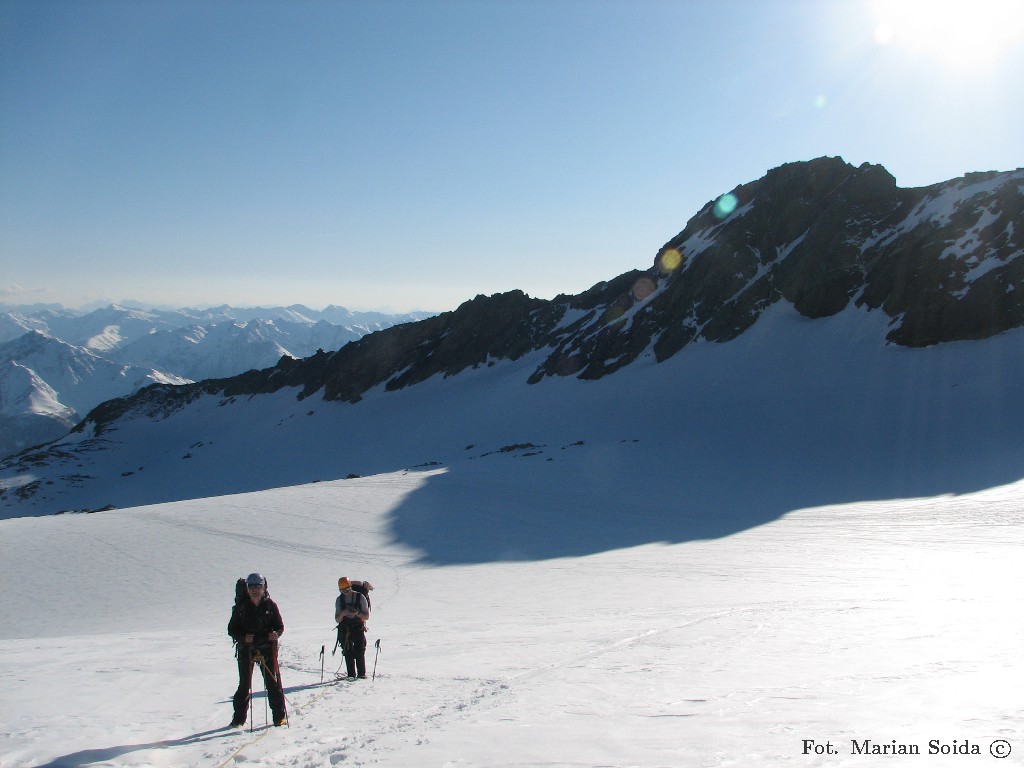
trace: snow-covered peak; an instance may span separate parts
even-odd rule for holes
[[[41,416],[52,417],[65,422],[71,422],[74,416],[74,410],[60,402],[58,393],[31,369],[12,360],[0,362],[0,415],[12,417],[25,413]]]
[[[43,383],[48,393],[59,393],[60,402],[72,411],[83,414],[99,401],[132,393],[145,383],[164,382],[186,383],[188,379],[137,366],[118,363],[102,357],[91,350],[69,344],[34,330],[16,340],[0,345],[0,363],[9,363],[32,373],[32,377],[25,379],[25,383]]]

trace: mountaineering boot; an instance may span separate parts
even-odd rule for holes
[[[282,714],[282,715],[274,717],[274,726],[277,727],[287,724],[287,714]]]
[[[230,723],[229,727],[236,728],[244,726],[245,722],[245,718],[241,717],[235,716]]]

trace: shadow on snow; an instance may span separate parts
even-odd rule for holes
[[[653,413],[648,428],[620,441],[533,447],[451,463],[445,472],[433,475],[392,513],[391,530],[395,541],[421,551],[421,563],[438,565],[573,557],[655,542],[673,543],[728,536],[778,519],[791,511],[825,505],[970,493],[1020,480],[1024,475],[1024,410],[1001,393],[973,392],[970,403],[955,398],[938,402],[919,389],[885,402],[869,392],[851,402],[802,400],[800,395],[773,401],[709,401],[707,410],[673,422]]]
[[[125,745],[83,750],[57,758],[39,768],[77,768],[99,762],[110,761],[131,752],[184,746],[212,741],[233,735],[238,730],[225,726],[217,729],[206,731],[181,738],[141,744]]]

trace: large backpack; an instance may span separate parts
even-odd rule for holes
[[[371,607],[371,601],[369,592],[373,590],[373,586],[367,581],[351,581],[351,585],[353,590],[363,595],[366,600],[368,611]]]
[[[248,599],[247,586],[246,578],[239,578],[236,583],[234,606],[234,611],[237,611],[240,607],[244,605],[244,601]]]
[[[228,625],[228,631],[230,634],[232,625],[237,617],[241,616],[244,606],[244,601],[248,600],[247,583],[245,578],[239,578],[236,582],[234,605],[233,604],[231,618]],[[238,640],[232,637],[232,642],[235,647],[235,654],[238,655],[239,650],[238,645]]]

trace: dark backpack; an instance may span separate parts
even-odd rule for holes
[[[373,585],[366,581],[352,581],[351,584],[353,590],[363,595],[366,600],[368,611],[371,607],[371,601],[369,592],[373,590]]]
[[[248,601],[247,583],[245,578],[239,578],[236,582],[234,605],[233,604],[231,618],[228,625],[228,632],[231,633],[233,625],[237,617],[241,617],[244,609],[244,601]],[[232,641],[235,648],[235,654],[238,655],[238,640],[232,637]]]
[[[248,599],[247,588],[247,583],[245,578],[239,578],[236,583],[234,606],[236,610],[241,606],[244,605],[244,601]]]

